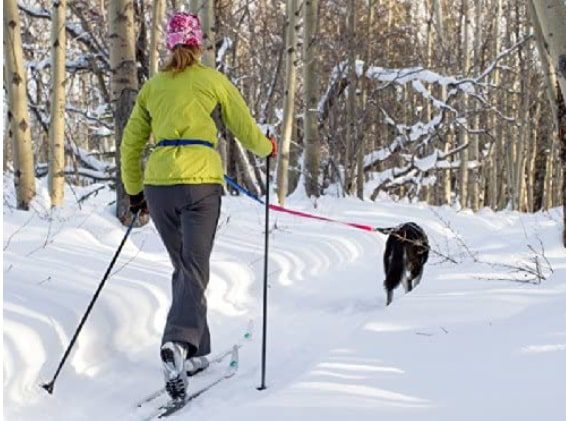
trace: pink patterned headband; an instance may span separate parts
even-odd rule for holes
[[[196,46],[200,47],[202,46],[203,36],[199,19],[197,15],[182,12],[178,12],[171,16],[168,21],[166,29],[166,45],[169,50],[173,50],[178,45]]]

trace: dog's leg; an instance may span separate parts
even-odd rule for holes
[[[384,257],[384,265],[386,277],[384,281],[384,285],[387,295],[387,306],[393,301],[393,291],[401,282],[401,281],[405,276],[405,252],[401,243],[397,237],[390,235],[387,241]]]
[[[393,299],[393,290],[387,290],[387,300],[386,304],[387,306],[390,305]]]
[[[419,284],[422,277],[423,272],[421,267],[421,269],[416,276],[413,277],[413,287],[415,287]]]
[[[411,292],[413,289],[413,278],[412,274],[406,274],[406,279],[405,283],[406,287],[406,293]]]

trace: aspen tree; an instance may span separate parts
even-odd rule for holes
[[[114,0],[109,2],[108,16],[109,20],[109,42],[111,73],[111,92],[114,114],[116,153],[116,214],[123,223],[128,224],[129,212],[124,187],[121,180],[120,161],[120,146],[124,129],[136,99],[138,88],[137,68],[136,63],[133,12],[133,0]]]
[[[52,206],[58,206],[62,205],[64,197],[65,167],[65,152],[64,148],[65,140],[65,50],[66,39],[65,26],[66,0],[54,0],[52,12],[51,47],[52,72],[51,95],[51,113],[49,133],[49,189]]]
[[[297,65],[296,61],[297,49],[297,27],[298,13],[297,0],[287,0],[286,5],[287,24],[286,27],[286,69],[284,99],[282,130],[281,138],[279,144],[279,149],[277,171],[277,192],[279,204],[283,205],[288,191],[290,150],[294,124],[296,83],[297,75]]]
[[[17,197],[17,209],[28,210],[30,202],[36,194],[34,168],[34,160],[32,146],[30,120],[28,112],[28,105],[26,87],[27,82],[22,47],[20,22],[16,0],[4,0],[3,31],[4,52],[6,75],[6,82],[8,94],[8,109],[9,133],[13,143],[14,167],[14,180]]]
[[[320,196],[319,187],[320,143],[318,131],[318,89],[317,66],[317,30],[318,0],[305,0],[303,5],[304,13],[304,43],[303,47],[304,67],[304,73],[303,77],[305,101],[304,124],[304,175],[305,189],[308,196]]]

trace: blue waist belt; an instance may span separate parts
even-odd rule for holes
[[[214,149],[214,146],[212,142],[202,140],[184,139],[163,139],[156,144],[156,146],[175,146],[198,145],[206,146]],[[257,201],[263,203],[259,198],[238,184],[235,180],[228,176],[224,174],[224,178],[227,183],[237,190]]]
[[[206,146],[214,149],[214,144],[211,142],[202,140],[184,139],[163,139],[156,144],[156,146],[178,146],[197,145]]]

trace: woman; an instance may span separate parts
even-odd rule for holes
[[[130,201],[130,211],[150,214],[173,264],[172,287],[172,301],[162,339],[161,356],[167,392],[174,399],[184,399],[188,382],[185,367],[185,360],[206,364],[206,359],[200,358],[210,353],[210,337],[206,314],[207,310],[205,292],[209,279],[209,261],[220,211],[223,180],[223,170],[220,155],[214,148],[217,142],[217,128],[213,115],[218,108],[223,122],[245,147],[261,157],[276,155],[276,143],[262,134],[239,92],[225,76],[213,69],[200,64],[202,33],[198,16],[186,13],[177,13],[169,19],[166,30],[166,43],[171,55],[164,69],[145,83],[140,91],[124,133],[120,150],[122,179]],[[142,181],[141,156],[151,132],[155,136],[156,146],[148,159]]]

